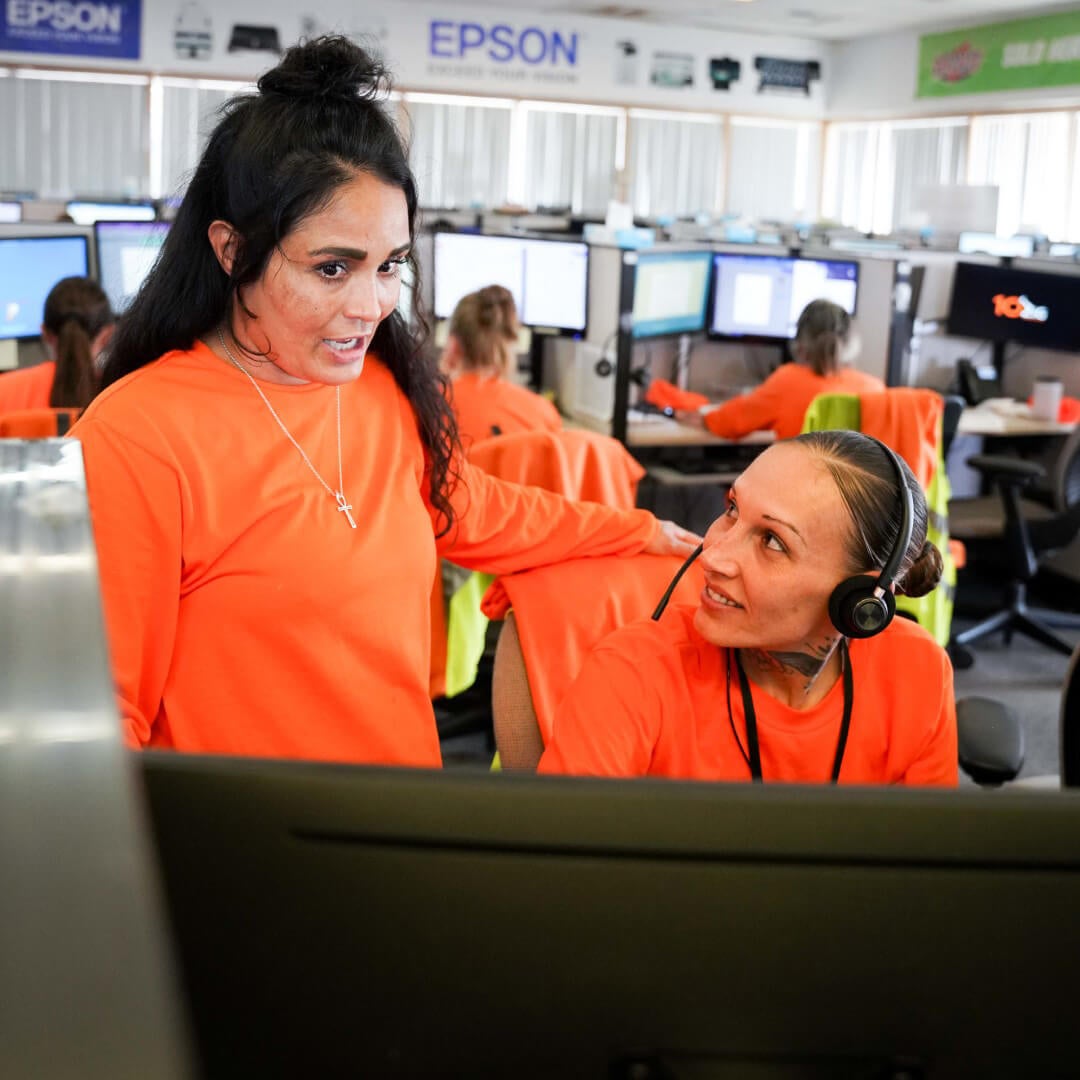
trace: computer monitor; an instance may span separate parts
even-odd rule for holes
[[[94,227],[99,282],[108,296],[114,313],[121,314],[126,310],[156,260],[169,229],[169,223],[153,221],[97,221]]]
[[[0,224],[16,224],[22,222],[22,203],[19,201],[0,201]]]
[[[958,249],[961,254],[974,254],[981,253],[999,257],[1032,257],[1035,249],[1035,237],[1028,235],[999,236],[993,233],[965,231],[959,234]]]
[[[1078,283],[1076,276],[1018,268],[959,262],[956,267],[946,326],[949,335],[995,342],[1009,342],[1052,349],[1080,351],[1080,309],[1076,302]]]
[[[588,246],[580,241],[499,236],[474,233],[438,232],[434,239],[434,313],[437,318],[449,318],[461,298],[488,285],[497,284],[506,287],[513,294],[520,321],[526,326],[576,333],[585,332],[587,322]]]
[[[850,314],[855,314],[858,291],[858,263],[854,261],[767,255],[715,253],[710,334],[723,339],[748,339],[760,341],[786,341],[794,338],[799,316],[806,305],[816,299],[832,300]]]
[[[86,236],[0,237],[0,339],[26,339],[39,337],[45,301],[50,291],[61,279],[71,276],[86,276],[88,272],[88,245]]]
[[[147,752],[134,760],[145,780],[150,819],[198,1046],[207,1076],[584,1077],[1004,1077],[1072,1074],[1076,1058],[1075,981],[1080,942],[1080,800],[1069,793],[952,791],[585,780],[257,761]]]
[[[635,273],[632,309],[632,333],[634,338],[647,338],[667,335],[702,332],[705,328],[709,285],[711,253],[707,251],[687,252],[655,252],[642,251],[638,255]]]
[[[149,202],[109,202],[73,200],[66,204],[66,212],[75,224],[91,226],[98,221],[154,221],[157,215],[155,206]]]

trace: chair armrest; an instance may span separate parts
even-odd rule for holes
[[[983,473],[990,479],[1000,478],[1014,483],[1019,487],[1046,477],[1046,470],[1039,464],[1022,460],[1014,457],[998,455],[984,455],[980,454],[967,459],[967,464]]]
[[[984,786],[996,786],[1015,778],[1023,765],[1025,753],[1023,729],[1016,713],[1002,702],[988,698],[972,696],[957,701],[958,755],[961,768],[977,783]]]

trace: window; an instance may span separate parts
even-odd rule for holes
[[[796,123],[737,117],[730,120],[728,156],[730,160],[726,209],[751,219],[790,221],[816,217],[819,198],[818,186],[821,148],[820,125],[813,122]]]
[[[1002,236],[1035,229],[1055,240],[1066,238],[1069,231],[1068,210],[1073,162],[1069,150],[1072,116],[1063,112],[972,118],[971,143],[967,182],[975,184],[996,184],[999,188],[997,230]]]
[[[524,168],[517,185],[521,191],[511,189],[510,198],[529,207],[569,208],[573,212],[603,212],[614,190],[616,173],[621,169],[625,137],[625,112],[620,109],[533,102],[524,102],[518,107],[524,128]]]
[[[715,115],[661,112],[635,109],[630,111],[629,136],[631,167],[631,201],[635,215],[650,217],[691,215],[700,212],[715,212],[723,207],[723,121]]]
[[[102,196],[139,195],[149,191],[149,144],[147,94],[149,78],[142,76],[17,69],[0,79],[0,114],[7,118],[4,135],[5,151],[0,157],[0,189],[33,191],[43,198],[64,198],[74,195]]]
[[[156,197],[182,194],[203,150],[206,140],[219,118],[219,110],[228,99],[238,94],[253,91],[255,86],[242,82],[155,78],[151,86],[151,121],[152,125],[151,194]]]
[[[423,94],[405,94],[404,102],[409,121],[410,161],[418,183],[421,205],[428,207],[458,208],[499,206],[508,200],[512,101]]]

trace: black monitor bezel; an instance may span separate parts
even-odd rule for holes
[[[717,260],[723,258],[786,260],[792,262],[802,261],[829,264],[840,264],[852,266],[855,270],[855,300],[851,317],[856,317],[859,306],[861,274],[861,267],[857,258],[830,258],[791,252],[783,255],[772,253],[714,251],[711,266],[711,284],[706,331],[708,339],[712,341],[751,344],[784,345],[792,342],[794,337],[760,334],[732,334],[722,333],[713,329],[716,295],[719,277],[716,268]]]
[[[0,244],[7,242],[23,243],[28,241],[33,242],[52,241],[76,239],[81,241],[83,246],[85,271],[80,275],[67,274],[62,276],[80,276],[91,277],[90,248],[90,237],[84,233],[48,233],[17,236],[0,236]],[[5,335],[0,326],[0,341],[34,341],[40,339],[40,329],[35,333],[23,335]]]
[[[584,249],[586,258],[584,307],[585,313],[584,325],[580,328],[562,327],[525,321],[524,310],[518,312],[519,324],[539,335],[555,337],[584,338],[588,331],[590,290],[589,283],[589,273],[591,256],[590,245],[579,236],[557,236],[527,233],[515,234],[480,232],[448,228],[433,229],[432,254],[431,313],[434,320],[441,322],[449,320],[450,314],[440,315],[435,308],[436,282],[439,271],[439,263],[437,237],[442,234],[489,239],[504,239],[514,241],[538,242],[548,244],[576,244]]]

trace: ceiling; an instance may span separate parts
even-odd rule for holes
[[[969,23],[973,25],[1053,11],[1080,10],[1077,3],[1032,6],[1015,0],[749,0],[575,0],[469,0],[482,6],[550,13],[569,13],[751,33],[843,40],[907,28],[934,29]]]

